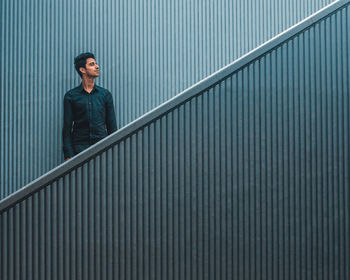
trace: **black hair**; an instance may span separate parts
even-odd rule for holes
[[[79,69],[81,67],[85,68],[87,62],[85,61],[89,58],[91,58],[95,59],[95,57],[93,53],[85,52],[87,53],[82,53],[75,57],[74,62],[75,68],[81,78],[82,76],[82,74]]]

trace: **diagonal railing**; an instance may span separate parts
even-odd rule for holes
[[[350,160],[350,58],[349,54],[350,0],[334,3],[175,97],[27,186],[10,197],[0,202],[0,279],[304,279],[350,279],[350,180],[348,164]]]
[[[46,185],[67,173],[71,170],[87,161],[110,147],[149,123],[165,114],[169,110],[176,107],[206,90],[214,84],[218,83],[226,77],[238,71],[255,60],[284,43],[330,14],[335,12],[348,4],[349,0],[340,0],[332,3],[283,32],[273,38],[225,67],[221,69],[172,98],[166,102],[140,117],[108,137],[104,139],[78,155],[71,160],[60,165],[4,199],[0,203],[0,213],[15,204],[15,203],[24,199],[30,195],[38,191]]]

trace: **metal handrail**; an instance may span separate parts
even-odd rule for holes
[[[218,83],[226,77],[230,75],[244,67],[248,64],[257,59],[291,38],[302,32],[314,24],[350,3],[350,0],[339,0],[332,3],[271,39],[224,67],[165,102],[102,140],[76,156],[53,169],[2,200],[0,202],[0,213],[38,191],[57,179],[68,173],[75,168],[82,165],[91,158],[95,156],[109,148],[152,121],[162,116],[167,112],[199,94],[208,88]]]

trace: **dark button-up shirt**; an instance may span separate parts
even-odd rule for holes
[[[65,158],[69,158],[72,157],[79,152],[77,147],[88,146],[93,144],[117,130],[116,120],[112,96],[109,91],[96,85],[95,86],[91,93],[87,93],[81,84],[77,87],[72,89],[65,94],[64,99],[64,114],[63,137],[63,150]]]

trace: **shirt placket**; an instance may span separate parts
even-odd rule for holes
[[[92,98],[91,94],[92,93],[88,94],[88,111],[89,127],[89,139],[91,145],[92,133],[92,124],[91,126],[92,120]]]

